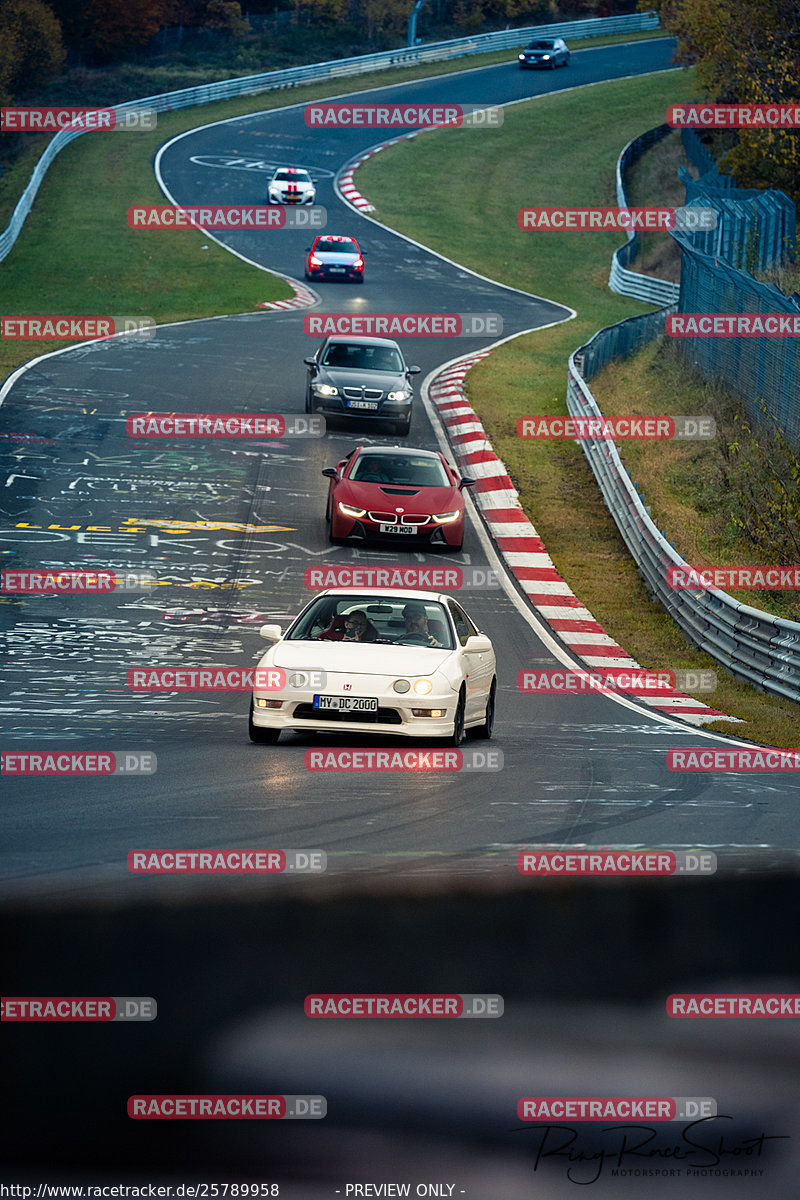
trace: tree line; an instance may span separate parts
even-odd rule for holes
[[[0,102],[6,103],[60,73],[66,65],[104,66],[137,58],[159,33],[168,30],[215,32],[221,39],[245,44],[260,42],[268,60],[271,36],[256,33],[281,18],[299,33],[349,30],[356,42],[363,38],[365,52],[376,48],[375,39],[388,48],[404,45],[413,0],[242,0],[246,12],[237,0],[2,0],[0,7]],[[420,16],[420,31],[434,29],[444,37],[457,37],[481,30],[607,15],[633,9],[634,0],[508,0],[428,0]],[[251,15],[260,19],[251,26],[246,17]]]
[[[695,65],[698,82],[708,99],[717,103],[764,104],[798,102],[800,98],[800,3],[796,0],[648,0],[639,7],[658,10],[663,26],[678,37],[677,63]],[[740,130],[719,161],[720,168],[733,176],[741,186],[779,188],[800,202],[800,130]]]

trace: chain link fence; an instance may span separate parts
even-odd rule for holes
[[[602,417],[588,382],[613,360],[629,356],[665,331],[665,316],[675,311],[701,313],[800,313],[800,294],[788,297],[772,284],[759,281],[737,263],[755,256],[760,263],[785,263],[794,251],[795,213],[792,201],[781,193],[744,190],[720,175],[707,149],[693,132],[683,131],[684,147],[702,175],[697,182],[684,170],[681,177],[687,185],[687,205],[716,208],[720,219],[715,231],[672,232],[681,249],[681,282],[679,287],[625,269],[639,255],[638,235],[629,232],[627,244],[615,252],[609,284],[614,290],[651,302],[658,293],[651,285],[662,282],[666,303],[657,311],[628,319],[601,330],[569,357],[566,407],[572,416]],[[622,462],[613,440],[583,439],[582,447],[605,501],[647,587],[693,644],[713,657],[724,669],[770,694],[800,702],[800,622],[772,616],[718,590],[674,591],[668,585],[668,569],[690,567],[653,521],[642,495]],[[766,412],[795,444],[800,444],[800,339],[788,337],[697,337],[678,340],[684,356],[707,377],[717,377],[742,398],[755,423],[766,419],[757,400],[765,402]],[[617,164],[618,205],[627,206],[623,176],[628,166],[672,131],[664,124],[636,138],[623,149]],[[704,249],[711,232],[713,254]]]

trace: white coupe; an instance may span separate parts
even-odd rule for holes
[[[491,738],[495,715],[496,663],[492,642],[477,628],[454,597],[429,591],[391,591],[387,593],[352,588],[325,590],[309,603],[283,635],[279,625],[263,625],[259,635],[273,644],[259,661],[249,716],[249,736],[253,742],[275,744],[283,730],[391,735],[442,738],[459,747],[468,728],[485,738]]]
[[[269,184],[268,197],[270,204],[280,204],[313,205],[316,195],[316,189],[308,173],[304,170],[297,168],[280,168],[274,174]]]

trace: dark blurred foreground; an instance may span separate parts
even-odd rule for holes
[[[571,1184],[563,1155],[535,1163],[543,1135],[516,1120],[516,1101],[523,1095],[712,1096],[728,1119],[715,1121],[715,1144],[724,1136],[726,1152],[710,1175],[647,1177],[647,1187],[698,1194],[789,1197],[800,1167],[797,1021],[793,1020],[670,1020],[664,1002],[672,991],[800,992],[800,968],[792,928],[800,897],[798,876],[787,872],[679,880],[523,881],[488,877],[476,882],[311,880],[262,889],[248,900],[216,886],[170,901],[75,903],[56,911],[19,902],[4,909],[3,995],[152,995],[159,1002],[156,1022],[129,1025],[3,1024],[5,1180],[70,1183],[247,1179],[280,1183],[282,1196],[316,1200],[354,1182],[383,1182],[454,1183],[452,1195],[491,1200],[570,1195],[598,1169],[583,1162]],[[328,1098],[325,1121],[131,1121],[125,1113],[128,1095],[175,1092],[320,1093]],[[417,992],[501,993],[506,1013],[500,1020],[308,1020],[302,1010],[308,992]],[[656,1158],[632,1157],[616,1177],[607,1163],[590,1194],[641,1194],[643,1169],[678,1167],[668,1148],[679,1140],[683,1123],[660,1126],[651,1145],[665,1147]],[[618,1137],[584,1123],[575,1142],[587,1155],[618,1144]],[[794,1139],[767,1143],[758,1155],[748,1141],[763,1134]],[[720,1174],[745,1168],[764,1172],[759,1176]]]

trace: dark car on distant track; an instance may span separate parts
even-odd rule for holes
[[[566,67],[570,61],[570,51],[562,38],[540,38],[531,42],[518,56],[520,68],[525,69],[547,68],[554,69],[560,66]]]
[[[407,434],[411,423],[413,391],[409,377],[422,369],[417,366],[407,367],[397,342],[389,339],[371,337],[353,338],[340,335],[326,338],[313,356],[304,360],[308,367],[305,408],[308,413],[320,412],[332,417],[359,417],[392,422],[397,433]]]

